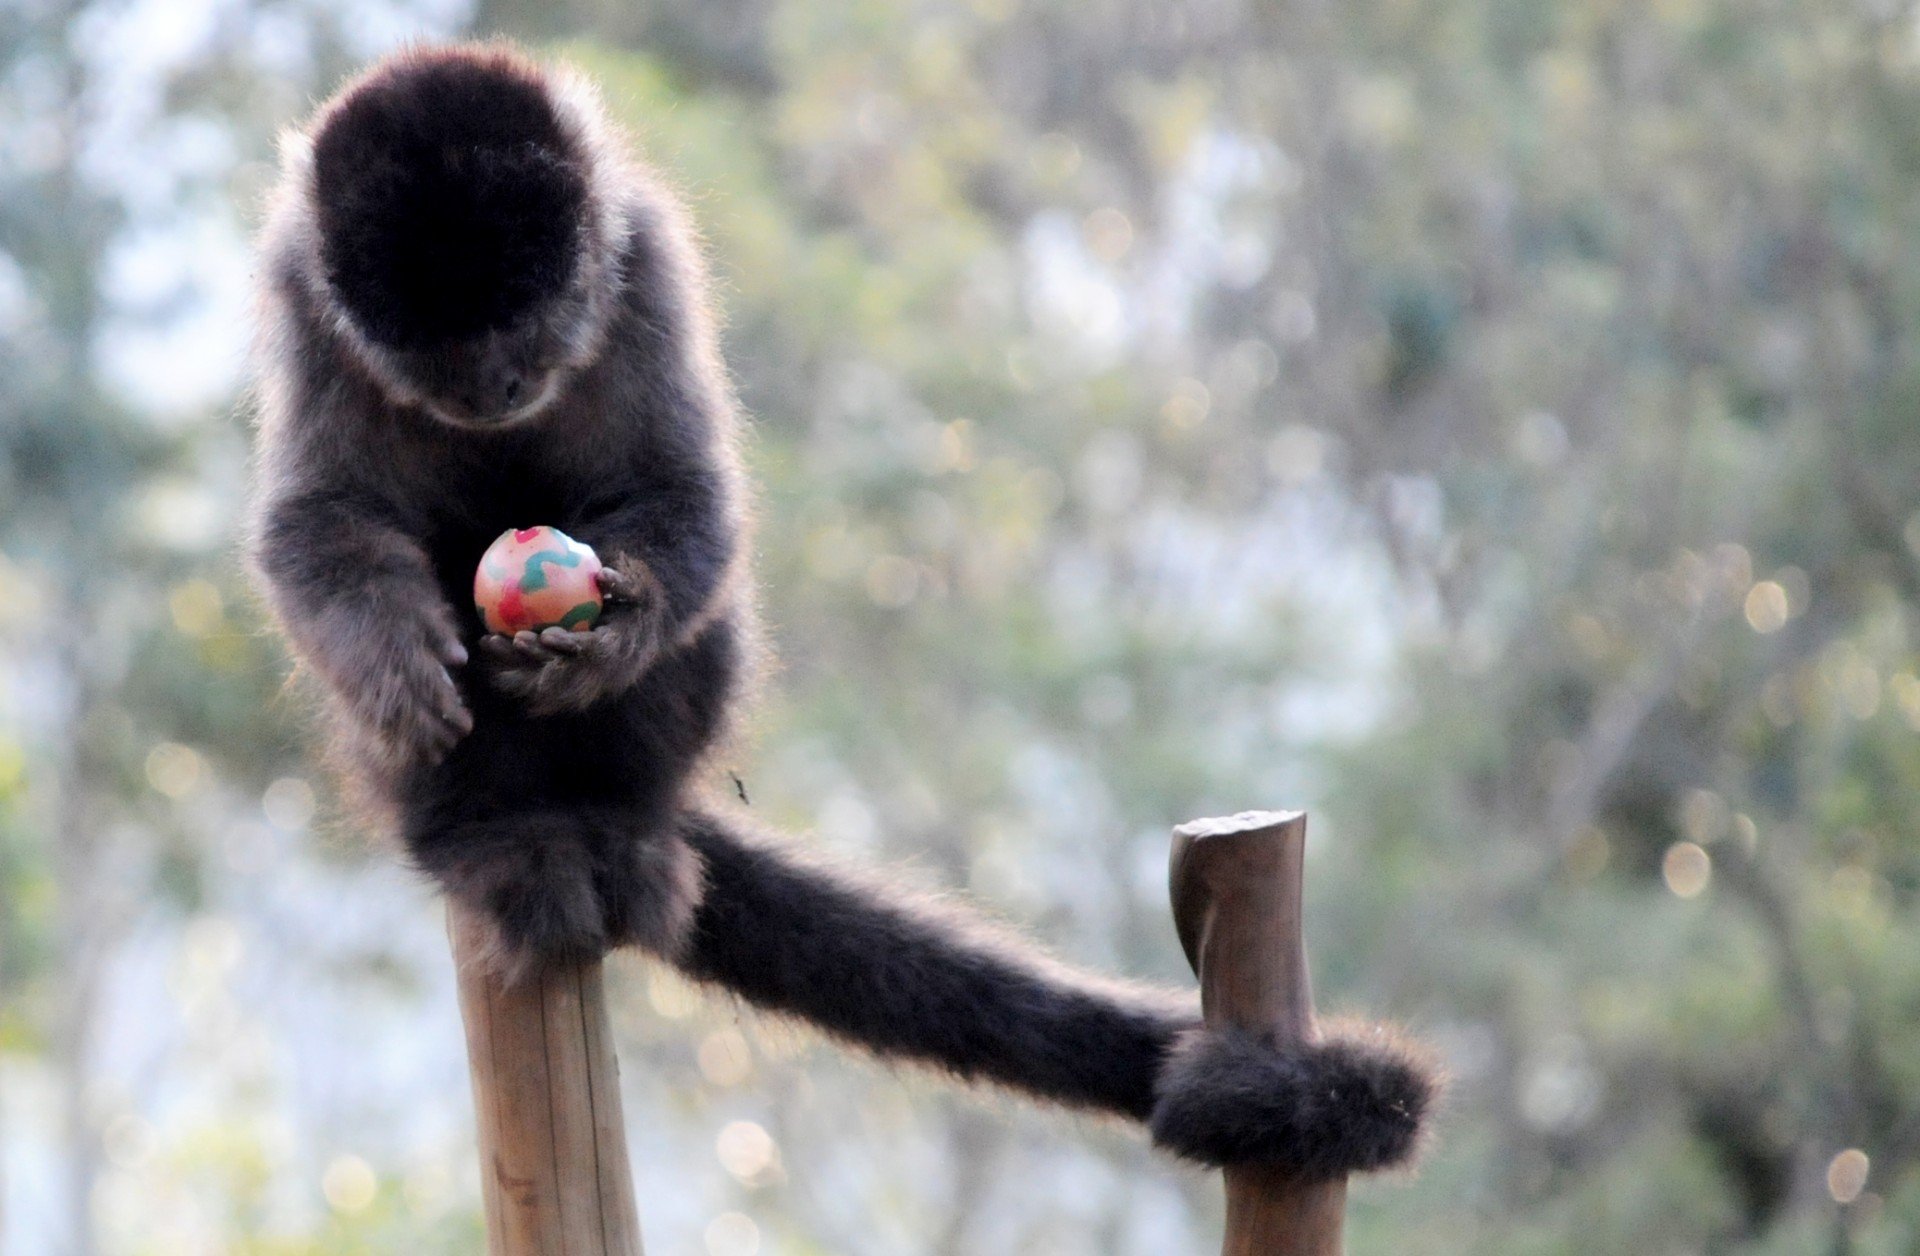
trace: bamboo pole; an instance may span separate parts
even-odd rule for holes
[[[480,960],[481,928],[464,910],[450,905],[449,923],[475,1103],[489,1256],[643,1256],[622,1120],[617,1064],[605,1006],[600,962],[555,966],[508,987]]]
[[[1201,982],[1203,1017],[1209,1026],[1240,1028],[1280,1043],[1309,1042],[1317,1037],[1302,930],[1302,892],[1305,816],[1302,812],[1246,812],[1231,817],[1197,820],[1175,828],[1169,879],[1176,927],[1187,956]],[[1224,1173],[1227,1206],[1223,1256],[1341,1256],[1346,1182],[1304,1183],[1265,1167],[1229,1167]]]

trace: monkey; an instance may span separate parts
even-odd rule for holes
[[[683,205],[614,125],[585,76],[495,42],[406,48],[362,71],[288,134],[257,241],[253,469],[245,540],[249,569],[300,673],[314,678],[342,788],[440,890],[485,923],[506,978],[627,945],[774,1014],[801,1019],[854,1046],[1051,1102],[1142,1122],[1162,1149],[1208,1165],[1264,1164],[1315,1179],[1399,1165],[1413,1154],[1439,1082],[1425,1055],[1372,1025],[1293,1045],[1203,1025],[1192,997],[1080,973],[974,914],[763,832],[697,782],[738,721],[761,650],[748,565],[749,517],[736,396],[722,363],[702,252]],[[605,614],[592,629],[488,634],[470,599],[477,558],[505,527],[557,525],[601,555]]]

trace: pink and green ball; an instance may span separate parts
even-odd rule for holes
[[[603,566],[592,549],[552,527],[540,526],[503,532],[485,551],[475,575],[474,600],[489,632],[508,634],[551,627],[582,631],[592,628],[600,616],[602,600],[596,579]]]

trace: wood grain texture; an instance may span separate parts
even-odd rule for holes
[[[1230,817],[1194,821],[1174,829],[1170,881],[1176,929],[1201,984],[1203,1017],[1210,1026],[1239,1028],[1281,1042],[1312,1042],[1317,1036],[1302,929],[1302,894],[1306,815],[1298,812],[1249,812]],[[1302,1183],[1269,1168],[1228,1168],[1224,1173],[1227,1209],[1223,1256],[1341,1256],[1346,1182]]]
[[[483,932],[465,912],[450,906],[449,922],[475,1102],[489,1256],[643,1256],[622,1120],[617,1061],[612,1045],[599,963],[555,967],[508,988],[480,962]]]

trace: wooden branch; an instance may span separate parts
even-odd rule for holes
[[[476,1109],[489,1256],[643,1256],[622,1120],[617,1064],[606,1013],[600,963],[555,967],[508,988],[481,963],[482,927],[468,913],[450,905],[449,922]]]
[[[1317,1037],[1302,931],[1302,892],[1305,816],[1302,812],[1248,812],[1230,817],[1194,821],[1174,829],[1170,878],[1175,924],[1187,956],[1201,982],[1203,1019],[1211,1026],[1240,1028],[1280,1042],[1311,1042]],[[1304,1184],[1268,1168],[1229,1168],[1224,1172],[1227,1208],[1223,1256],[1341,1256],[1346,1181]]]

